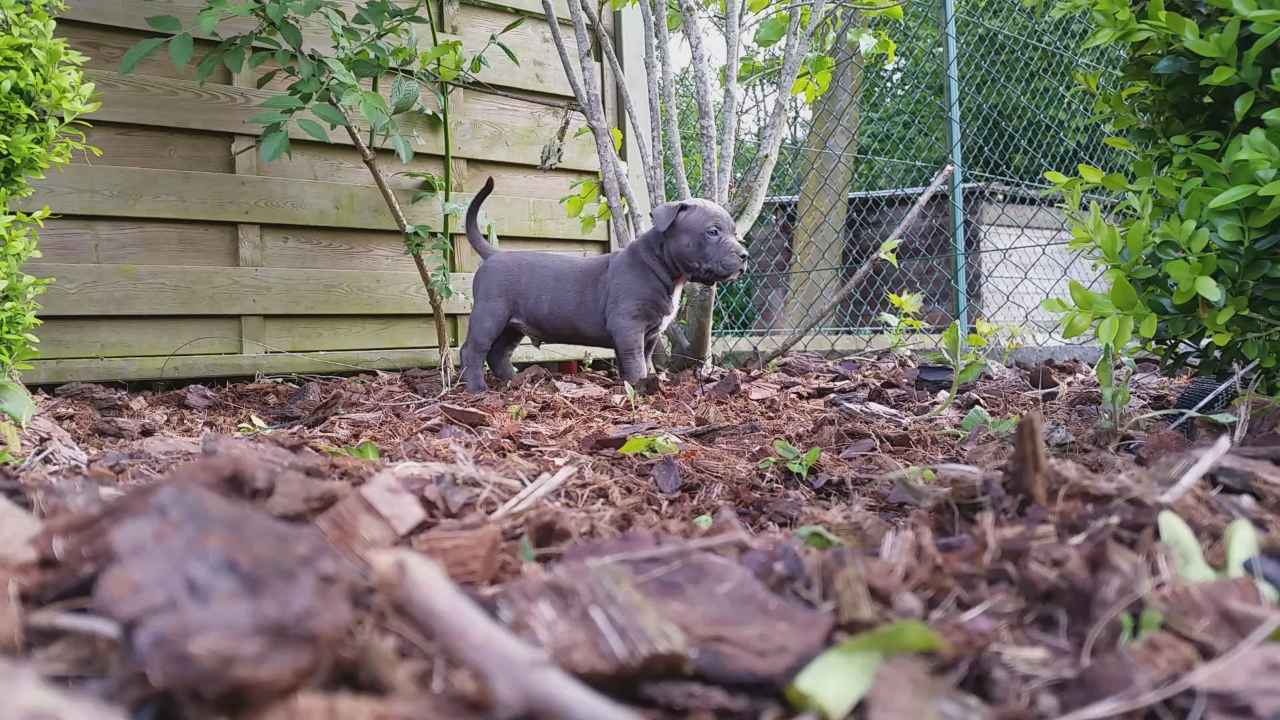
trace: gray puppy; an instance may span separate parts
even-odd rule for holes
[[[544,343],[563,343],[614,349],[622,379],[633,383],[647,375],[658,338],[675,316],[686,281],[707,285],[732,280],[743,273],[748,253],[738,240],[734,221],[724,209],[708,200],[696,199],[661,204],[650,213],[654,226],[619,252],[587,258],[535,252],[505,252],[487,243],[476,221],[481,205],[494,189],[491,177],[469,206],[466,218],[467,238],[482,261],[473,281],[474,304],[467,336],[461,350],[462,374],[468,393],[485,392],[484,369],[485,360],[496,377],[507,383],[516,374],[510,357],[526,335],[536,347]]]

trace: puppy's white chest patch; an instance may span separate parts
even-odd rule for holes
[[[675,318],[679,310],[684,285],[686,281],[683,279],[678,279],[675,284],[672,295],[672,308],[669,314],[662,319],[659,328],[659,332],[663,332]]]

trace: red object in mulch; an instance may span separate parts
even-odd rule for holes
[[[569,361],[558,362],[558,372],[563,375],[575,375],[579,373],[579,365],[578,361]]]

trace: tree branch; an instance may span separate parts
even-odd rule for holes
[[[733,169],[735,157],[738,122],[737,112],[738,100],[738,82],[737,75],[741,50],[740,37],[745,3],[741,0],[725,0],[725,19],[726,57],[724,95],[719,141],[720,152],[716,202],[727,205],[730,185],[733,180]]]
[[[719,196],[716,165],[717,155],[714,107],[711,99],[712,93],[708,58],[704,47],[697,5],[691,0],[679,0],[679,8],[684,24],[686,38],[690,44],[695,94],[698,110],[699,128],[702,147],[702,197],[713,200]]]
[[[593,64],[589,54],[590,42],[586,39],[585,26],[577,37],[578,41],[583,82],[579,83],[550,0],[542,0],[542,4],[552,37],[574,94],[591,130],[596,145],[602,182],[614,236],[619,245],[625,245],[629,238],[622,206],[611,137],[604,119],[602,102],[595,77]],[[572,17],[577,4],[569,2]],[[575,16],[581,20],[580,8]],[[575,24],[575,34],[578,29],[580,22]]]
[[[677,185],[678,199],[683,200],[691,197],[684,157],[678,117],[679,110],[671,64],[670,37],[666,22],[665,3],[660,4],[660,0],[639,0],[642,4],[651,2],[651,20],[657,42],[657,48],[662,71],[662,84],[663,100],[666,110],[665,114],[668,157]],[[656,11],[659,7],[663,10],[660,14]]]
[[[845,284],[822,308],[810,313],[805,321],[774,349],[762,357],[757,364],[757,368],[763,368],[784,354],[809,332],[826,318],[860,286],[865,278],[881,259],[880,250],[875,248],[854,274]],[[890,244],[902,236],[923,210],[925,206],[956,168],[948,163],[935,177],[931,183],[917,199],[910,209],[881,246]]]
[[[601,46],[614,75],[618,92],[631,125],[631,129],[635,136],[635,142],[640,154],[640,158],[651,206],[660,202],[663,195],[660,171],[656,171],[648,146],[644,143],[644,134],[640,125],[640,117],[636,109],[620,63],[616,55],[613,43],[591,4],[591,0],[581,0],[582,10],[595,28]],[[638,235],[646,225],[635,224],[634,230]],[[639,219],[633,213],[633,223],[638,223]],[[632,207],[636,206],[628,200]]]
[[[638,4],[641,12],[644,36],[646,84],[648,95],[652,149],[651,157],[657,182],[656,193],[654,188],[650,188],[650,206],[654,207],[666,201],[665,184],[665,175],[663,161],[662,124],[660,94],[661,78],[656,53],[652,9],[648,0],[639,0]]]

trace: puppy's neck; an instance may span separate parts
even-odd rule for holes
[[[667,246],[663,239],[661,232],[651,228],[633,241],[624,252],[637,248],[636,254],[644,265],[649,268],[662,283],[664,288],[670,292],[674,292],[688,281],[688,277],[680,272],[667,253]],[[649,252],[639,251],[641,247],[649,249]]]

